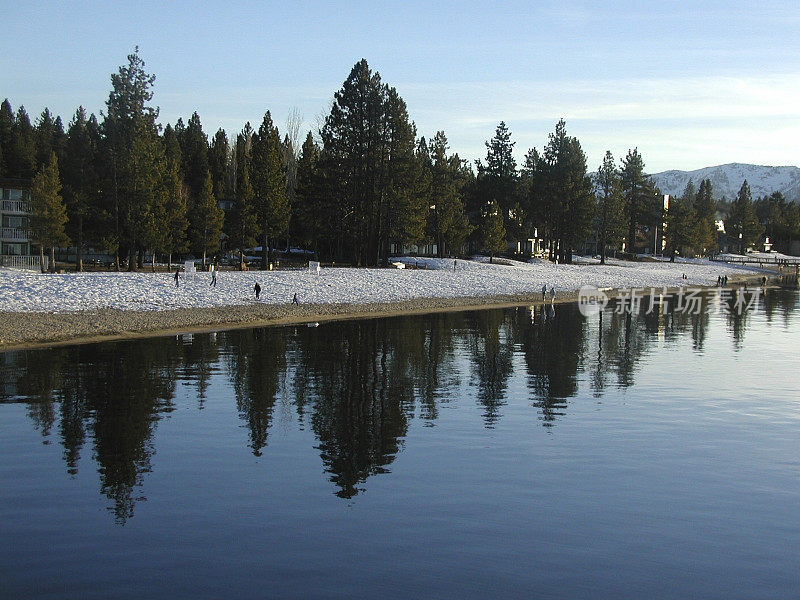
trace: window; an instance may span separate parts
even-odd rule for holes
[[[14,216],[4,215],[2,219],[2,227],[7,228],[21,228],[23,229],[28,227],[28,218],[21,216]]]
[[[2,254],[7,255],[17,255],[15,256],[27,255],[27,248],[28,244],[24,243],[8,243],[4,242],[2,245]]]

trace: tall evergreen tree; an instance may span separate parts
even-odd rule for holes
[[[482,214],[482,220],[480,230],[482,245],[485,251],[489,253],[491,263],[495,255],[504,252],[506,248],[506,234],[500,207],[496,201],[492,200],[484,207]]]
[[[167,159],[166,192],[164,211],[164,232],[163,249],[168,255],[168,269],[171,270],[173,255],[185,252],[188,248],[187,238],[188,226],[188,189],[184,182],[180,170],[178,161]]]
[[[220,246],[220,235],[222,231],[224,214],[222,210],[218,208],[214,195],[211,175],[207,172],[201,189],[190,214],[189,225],[189,236],[193,252],[201,254],[203,268],[206,268],[207,256],[217,251]]]
[[[35,131],[23,106],[20,106],[15,116],[12,131],[10,147],[5,156],[9,177],[28,179],[32,178],[36,172],[36,154]]]
[[[513,156],[513,148],[516,143],[511,141],[511,133],[502,120],[497,127],[493,138],[485,143],[487,154],[485,162],[476,161],[477,173],[478,204],[483,207],[487,201],[496,200],[499,206],[504,222],[504,228],[510,238],[518,238],[524,235],[525,217],[517,193],[518,174],[516,162]]]
[[[317,185],[319,180],[319,149],[315,143],[311,132],[309,131],[302,145],[297,163],[295,193],[295,201],[292,205],[292,218],[290,222],[293,229],[293,237],[301,243],[307,249],[313,249],[318,259],[319,243],[326,228],[326,222],[321,201],[321,195]]]
[[[40,247],[41,264],[43,269],[44,262],[43,257],[45,247],[50,248],[50,269],[52,273],[55,269],[55,246],[63,247],[70,243],[65,231],[65,226],[68,220],[65,206],[60,192],[62,187],[59,176],[56,154],[51,152],[51,157],[33,179],[31,191],[29,224],[32,241]]]
[[[250,175],[252,163],[251,149],[253,132],[248,121],[241,133],[237,136],[233,159],[235,167],[235,189],[233,209],[227,223],[228,242],[231,249],[237,250],[239,254],[239,269],[244,268],[244,253],[246,249],[254,247],[256,243],[255,237],[258,232],[258,225],[255,212],[255,199]]]
[[[624,207],[622,195],[620,174],[615,164],[613,156],[610,151],[606,151],[603,162],[599,168],[597,176],[598,231],[599,249],[601,260],[601,264],[605,264],[607,245],[618,245],[624,237],[625,230]]]
[[[541,156],[534,148],[527,154],[523,175],[524,185],[531,213],[548,237],[550,245],[550,259],[562,262],[571,262],[572,255],[590,234],[594,216],[595,201],[591,181],[587,173],[585,156],[577,138],[567,135],[564,120],[559,120]]]
[[[0,105],[0,152],[3,152],[0,156],[0,177],[12,177],[9,162],[11,158],[13,135],[15,121],[15,117],[9,100],[6,98]]]
[[[51,153],[55,153],[59,161],[63,163],[65,144],[66,146],[66,135],[64,131],[63,124],[60,117],[54,117],[47,107],[45,108],[37,121],[35,129],[36,167],[38,170],[48,161]]]
[[[259,233],[262,244],[262,269],[267,269],[272,260],[272,243],[287,231],[290,212],[286,191],[285,175],[283,171],[283,149],[278,130],[274,125],[268,110],[257,133],[253,135],[251,154],[252,155],[250,176],[254,197],[254,206],[259,228]]]
[[[725,224],[728,235],[739,240],[740,252],[745,253],[746,249],[756,243],[764,230],[758,219],[753,205],[750,188],[746,179],[742,185],[735,199],[731,204],[729,217]]]
[[[427,211],[427,205],[418,201],[420,197],[409,193],[413,186],[415,153],[415,126],[409,122],[406,105],[395,89],[382,84],[379,74],[371,71],[366,61],[362,59],[354,66],[342,87],[335,95],[333,104],[321,132],[323,147],[320,159],[321,176],[333,217],[333,236],[336,240],[337,255],[350,254],[354,263],[373,265],[387,257],[390,236],[411,232],[415,227],[405,229],[407,221],[418,219],[420,212]]]
[[[674,262],[677,253],[682,250],[695,244],[697,239],[697,220],[694,205],[696,198],[696,191],[693,183],[690,179],[682,197],[670,197],[665,217],[666,223],[664,234],[667,250],[670,257],[670,262]]]
[[[429,149],[431,176],[429,197],[432,208],[433,232],[437,247],[438,256],[449,256],[458,252],[473,229],[466,215],[462,194],[464,164],[457,154],[448,155],[449,145],[444,131],[438,131],[429,144]]]
[[[201,122],[198,113],[194,111],[186,126],[178,136],[181,146],[182,169],[186,183],[189,187],[190,196],[193,202],[197,200],[205,184],[205,178],[210,169],[208,139],[202,128]]]
[[[377,249],[375,261],[387,265],[390,239],[394,238],[406,243],[420,243],[424,240],[426,220],[430,204],[426,195],[424,184],[420,187],[421,167],[415,149],[416,127],[409,121],[406,104],[393,87],[387,87],[384,109],[384,131],[385,149],[381,156],[379,171],[379,188],[377,192],[377,205],[378,215],[375,234]],[[427,155],[427,146],[423,151]]]
[[[660,195],[651,178],[644,172],[644,162],[637,148],[630,150],[622,161],[621,180],[623,197],[628,220],[627,251],[634,253],[643,246],[637,240],[640,229],[647,227],[657,227],[661,221],[663,208]]]
[[[104,155],[106,159],[103,188],[109,207],[108,214],[114,235],[106,238],[106,245],[119,255],[120,248],[127,251],[129,271],[135,268],[135,254],[139,252],[139,265],[146,244],[154,242],[148,224],[158,223],[165,199],[166,160],[162,143],[158,136],[158,109],[149,105],[153,95],[152,88],[156,76],[148,74],[136,47],[135,52],[128,56],[128,64],[120,67],[117,73],[111,76],[112,90],[106,103],[107,110],[102,127],[105,139]]]
[[[98,201],[97,194],[99,183],[97,170],[98,150],[100,139],[99,126],[93,114],[89,119],[82,105],[77,110],[69,126],[63,163],[62,176],[64,184],[64,193],[69,219],[68,232],[76,247],[76,271],[83,271],[83,252],[86,240],[86,222]]]
[[[715,220],[715,203],[713,197],[713,187],[710,179],[703,179],[700,184],[697,194],[694,201],[694,211],[697,219],[696,238],[695,246],[704,254],[717,251],[717,230]]]
[[[214,194],[218,202],[230,200],[232,194],[228,177],[229,171],[229,163],[231,159],[231,150],[227,135],[223,129],[219,129],[213,137],[208,153],[209,170],[212,178]]]

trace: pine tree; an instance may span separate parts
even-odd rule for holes
[[[595,201],[591,180],[587,173],[585,155],[577,138],[567,135],[565,121],[561,120],[556,125],[555,131],[549,135],[549,140],[541,156],[534,148],[528,152],[523,170],[523,184],[527,205],[534,220],[546,234],[550,243],[550,259],[570,263],[572,255],[590,234],[594,215]]]
[[[69,219],[68,231],[76,246],[76,271],[83,271],[82,257],[86,238],[86,221],[97,202],[97,191],[99,183],[97,168],[99,137],[100,137],[98,125],[94,115],[88,118],[82,105],[77,110],[69,126],[63,163],[62,176],[64,183],[64,193]]]
[[[220,248],[220,236],[222,232],[224,213],[217,206],[213,191],[213,183],[210,173],[207,172],[201,189],[190,214],[189,235],[193,251],[202,255],[202,263],[204,270],[206,267],[208,254],[212,254]]]
[[[448,155],[449,144],[444,131],[438,131],[428,146],[431,166],[430,199],[434,224],[435,239],[439,256],[449,256],[458,252],[473,229],[467,218],[461,191],[463,180],[461,171],[465,168],[458,155]]]
[[[165,234],[163,244],[163,249],[168,255],[168,268],[171,272],[173,255],[185,252],[188,248],[187,237],[188,225],[188,189],[184,183],[179,168],[179,163],[175,160],[168,160],[166,180],[166,195],[164,213]]]
[[[11,157],[15,119],[11,104],[7,98],[0,105],[0,150],[3,154],[0,157],[0,177],[12,177],[9,161],[13,162]]]
[[[318,169],[319,149],[315,143],[311,132],[309,131],[301,148],[296,170],[295,201],[292,205],[292,218],[291,222],[294,232],[294,237],[306,248],[313,248],[318,259],[319,243],[325,229],[325,221],[318,191],[317,184],[319,177]]]
[[[507,248],[506,237],[506,232],[503,223],[503,219],[499,205],[496,201],[492,200],[484,207],[482,214],[482,221],[480,230],[482,246],[490,254],[490,263],[493,262],[493,257],[497,254],[504,252]]]
[[[215,134],[208,152],[209,171],[210,171],[212,178],[214,194],[219,202],[226,201],[231,198],[232,192],[228,178],[229,170],[229,162],[231,158],[231,153],[230,146],[227,135],[223,129],[219,129]]]
[[[150,231],[151,227],[162,223],[159,217],[163,210],[166,194],[166,159],[163,145],[158,135],[158,109],[147,104],[152,100],[155,75],[146,74],[144,61],[140,58],[136,47],[135,52],[128,56],[128,64],[120,67],[118,73],[111,75],[112,90],[106,103],[107,109],[102,127],[104,135],[103,155],[106,159],[104,172],[103,191],[108,203],[109,224],[113,234],[105,238],[105,245],[112,251],[128,250],[128,270],[134,270],[136,252],[140,266],[145,247],[163,238],[163,232]]]
[[[69,239],[65,232],[65,226],[68,220],[65,206],[61,194],[61,186],[58,169],[58,163],[55,153],[51,153],[51,157],[33,179],[31,191],[29,224],[32,242],[40,246],[40,253],[42,269],[44,264],[43,256],[45,247],[50,248],[50,271],[55,272],[55,246],[63,247],[69,244]]]
[[[262,269],[266,270],[272,261],[271,242],[287,232],[290,210],[286,193],[286,188],[282,157],[283,150],[278,130],[273,123],[268,110],[257,133],[253,135],[251,154],[252,158],[250,175],[254,198],[254,205],[262,247]]]
[[[14,119],[12,130],[10,148],[4,153],[9,177],[16,178],[29,179],[33,177],[37,170],[36,165],[36,155],[35,132],[28,115],[23,106],[20,106]]]
[[[644,171],[644,162],[636,147],[629,151],[622,163],[621,180],[623,197],[626,209],[628,225],[627,252],[635,253],[641,246],[638,242],[637,237],[640,230],[647,227],[657,227],[662,219],[663,207],[661,201],[660,194],[649,176]]]
[[[735,199],[731,204],[729,217],[725,224],[727,234],[739,240],[740,253],[744,254],[747,248],[755,244],[763,232],[763,228],[758,219],[753,206],[749,184],[745,179]]]
[[[207,136],[203,131],[201,122],[198,113],[194,112],[182,133],[178,136],[181,146],[182,168],[186,184],[188,185],[192,202],[196,201],[203,190],[206,175],[210,170],[208,141]]]
[[[64,131],[63,124],[60,117],[53,117],[48,108],[45,108],[37,121],[35,129],[36,167],[38,170],[48,161],[51,153],[55,153],[59,161],[63,163],[66,140],[66,135]]]
[[[255,199],[251,181],[250,172],[252,163],[251,148],[253,132],[248,121],[241,133],[237,137],[233,160],[235,167],[235,188],[233,209],[227,223],[228,242],[231,248],[237,250],[239,254],[239,268],[244,269],[244,251],[256,245],[255,237],[258,232],[258,224],[256,217],[254,203]]]
[[[513,238],[518,238],[525,234],[525,217],[517,195],[517,188],[518,176],[516,162],[513,156],[513,148],[516,143],[511,141],[511,134],[505,123],[501,121],[497,127],[493,138],[485,143],[487,150],[486,162],[476,161],[478,174],[476,183],[478,190],[477,200],[480,206],[491,200],[497,201],[504,221],[504,227],[508,235]]]
[[[377,248],[375,261],[388,265],[389,243],[391,238],[410,244],[419,244],[424,240],[426,221],[430,203],[427,197],[424,182],[419,178],[424,176],[415,148],[416,127],[409,120],[406,105],[394,87],[387,87],[384,107],[385,115],[385,140],[386,148],[380,163],[379,176],[385,190],[378,193],[378,216],[375,235]],[[427,146],[423,150],[427,154]]]
[[[366,61],[362,59],[354,67],[338,92],[321,132],[323,146],[319,163],[321,177],[329,204],[328,212],[331,216],[331,237],[335,240],[336,256],[349,255],[356,264],[373,265],[387,257],[390,238],[396,235],[418,231],[420,215],[428,208],[412,190],[415,170],[415,126],[409,121],[406,105],[395,89],[383,84],[379,74],[371,71]]]
[[[670,262],[674,262],[677,253],[685,248],[694,244],[697,238],[697,223],[696,214],[694,210],[695,189],[691,180],[686,187],[683,197],[670,197],[665,217],[666,223],[664,234],[667,249],[670,256]]]
[[[625,228],[624,207],[621,190],[621,183],[620,174],[615,165],[614,158],[610,151],[606,151],[603,162],[598,169],[597,179],[598,227],[599,249],[601,260],[601,264],[605,264],[606,249],[609,244],[615,246],[621,242],[624,237]]]
[[[703,254],[716,252],[717,248],[717,230],[715,220],[715,203],[713,197],[713,191],[712,184],[710,179],[705,179],[701,181],[694,203],[694,210],[697,220],[697,233],[696,246]]]

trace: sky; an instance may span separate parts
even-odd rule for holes
[[[351,2],[85,2],[0,0],[0,98],[8,98],[15,110],[23,104],[33,120],[47,107],[67,124],[79,105],[99,115],[111,90],[110,79],[137,45],[148,72],[156,75],[153,104],[159,107],[162,125],[197,112],[209,138],[220,127],[233,136],[249,121],[256,129],[268,109],[282,132],[292,111],[303,117],[302,132],[318,130],[334,96],[356,62],[363,58],[404,99],[419,134],[430,139],[440,129],[446,133],[452,150],[469,161],[486,158],[486,143],[503,120],[511,131],[519,164],[531,147],[542,148],[561,117],[566,121],[567,133],[580,139],[590,170],[596,170],[608,149],[618,161],[636,146],[650,174],[670,169],[690,170],[733,162],[778,166],[800,164],[800,3],[794,2],[686,1],[578,2],[433,2],[426,0]]]

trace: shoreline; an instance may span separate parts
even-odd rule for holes
[[[120,340],[257,327],[277,326],[339,320],[364,319],[454,311],[462,311],[521,306],[537,306],[550,303],[549,298],[543,302],[540,294],[517,294],[450,297],[427,297],[408,300],[371,303],[302,304],[298,306],[287,304],[254,303],[221,307],[188,308],[160,311],[144,311],[105,309],[57,313],[0,311],[0,351],[29,349]],[[557,293],[554,303],[560,304],[578,301],[578,290]],[[750,275],[731,278],[732,285],[761,279]],[[667,286],[668,291],[678,290],[682,286]],[[618,288],[608,293],[609,297],[617,296]],[[712,289],[716,286],[692,285],[696,287]]]

